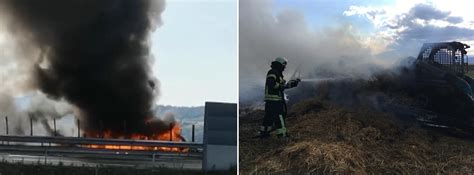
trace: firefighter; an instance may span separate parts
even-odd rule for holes
[[[270,131],[277,130],[277,137],[288,137],[285,121],[287,111],[285,99],[284,94],[284,90],[291,88],[296,87],[300,81],[299,79],[293,80],[286,82],[282,74],[287,64],[287,59],[283,57],[277,57],[271,64],[271,68],[267,74],[265,86],[265,114],[262,125],[260,129],[259,138],[266,138],[270,136]]]

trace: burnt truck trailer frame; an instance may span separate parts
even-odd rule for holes
[[[424,43],[415,62],[415,69],[416,93],[420,100],[425,102],[427,108],[441,115],[425,120],[435,123],[438,125],[455,126],[464,129],[472,130],[474,126],[474,80],[465,74],[469,71],[468,62],[467,49],[471,47],[469,45],[459,42],[442,42],[438,43]]]

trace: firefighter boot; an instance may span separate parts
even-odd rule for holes
[[[271,127],[265,126],[261,126],[260,133],[259,132],[259,137],[260,139],[264,139],[270,137],[270,131]]]

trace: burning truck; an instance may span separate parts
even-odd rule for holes
[[[112,1],[97,1],[93,0],[79,1],[71,1],[51,0],[47,2],[33,2],[21,0],[9,0],[0,2],[0,11],[5,17],[6,24],[17,41],[23,54],[16,59],[23,61],[23,66],[28,68],[30,90],[37,90],[44,94],[50,99],[67,102],[73,109],[74,116],[81,122],[76,123],[80,128],[82,136],[107,138],[178,141],[185,141],[180,134],[180,124],[173,119],[165,121],[156,117],[152,110],[159,95],[159,81],[154,77],[152,68],[153,56],[150,52],[150,36],[153,30],[161,24],[161,14],[164,10],[165,4],[164,0],[153,1],[149,0],[130,1],[126,0]]]

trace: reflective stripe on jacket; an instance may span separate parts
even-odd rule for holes
[[[282,74],[279,71],[272,69],[268,71],[266,79],[265,90],[265,101],[284,101],[284,98],[283,91],[285,88],[285,81]]]

